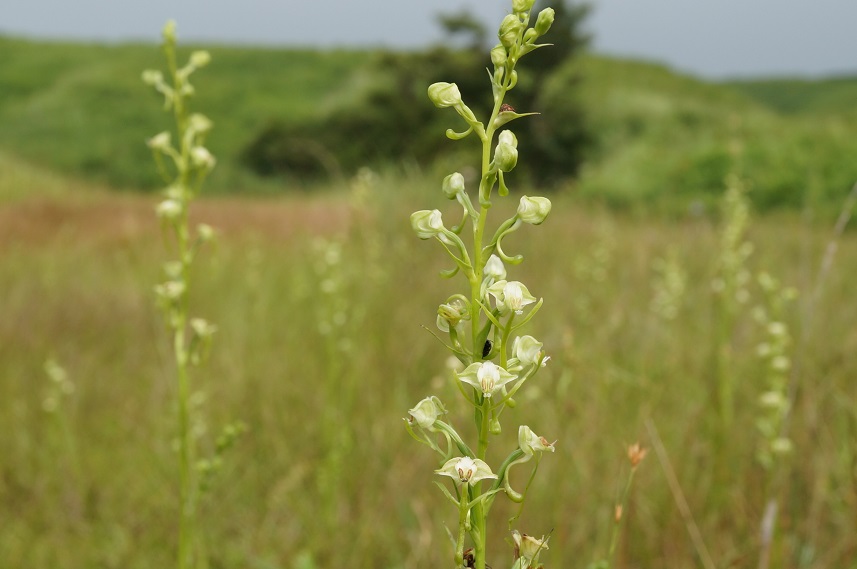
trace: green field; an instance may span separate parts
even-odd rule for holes
[[[782,320],[790,332],[794,405],[788,432],[795,448],[777,468],[780,509],[770,567],[806,569],[857,568],[857,369],[856,234],[835,235],[832,223],[857,175],[857,120],[840,89],[826,97],[827,82],[808,87],[807,103],[788,101],[761,84],[717,85],[681,76],[656,65],[590,56],[563,71],[585,76],[580,94],[599,140],[580,179],[560,189],[546,224],[513,234],[503,246],[528,260],[509,274],[524,281],[546,307],[526,330],[542,340],[552,361],[504,416],[505,424],[525,423],[557,443],[556,454],[545,457],[520,521],[536,535],[553,532],[545,566],[582,568],[605,555],[613,525],[614,503],[627,475],[626,445],[639,441],[649,449],[662,442],[666,456],[652,450],[637,471],[618,545],[617,568],[756,568],[769,478],[754,457],[761,439],[756,427],[767,374],[757,352],[766,335],[752,316],[764,299],[755,279],[728,335],[730,367],[718,360],[718,308],[712,291],[723,230],[718,209],[729,172],[742,177],[756,206],[747,237],[755,246],[746,267],[754,275],[766,270],[799,293]],[[228,421],[241,420],[249,427],[216,477],[202,513],[210,568],[276,569],[451,567],[444,525],[455,528],[456,516],[434,485],[436,461],[406,434],[401,420],[419,399],[437,393],[465,426],[447,351],[421,326],[434,329],[437,305],[463,285],[437,276],[446,266],[436,244],[417,240],[407,221],[411,211],[444,205],[436,169],[385,163],[359,184],[352,176],[301,193],[241,169],[240,148],[268,119],[313,120],[360,90],[365,53],[212,48],[213,63],[197,79],[198,107],[215,121],[210,147],[220,160],[211,180],[213,192],[194,205],[193,218],[219,228],[218,246],[196,261],[191,309],[219,326],[211,360],[193,376],[200,421],[194,427],[204,448]],[[154,169],[144,140],[167,125],[158,101],[139,80],[140,70],[160,63],[154,46],[87,46],[0,39],[0,431],[0,567],[42,569],[174,567],[178,508],[174,370],[167,335],[152,292],[167,254],[154,209],[158,198],[137,190],[154,188]],[[508,566],[511,551],[503,542],[513,507],[498,499],[488,562],[496,569]],[[725,370],[735,381],[735,416],[726,431],[717,415],[717,381]],[[45,362],[62,366],[70,383],[51,381]],[[495,446],[514,448],[517,434],[502,432]],[[831,242],[838,244],[828,273],[820,269]]]

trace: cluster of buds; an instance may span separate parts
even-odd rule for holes
[[[467,190],[465,177],[458,171],[446,176],[440,186],[444,197],[461,205],[461,213],[454,225],[447,226],[439,209],[417,211],[410,216],[411,226],[419,239],[438,241],[455,264],[440,274],[448,279],[460,273],[467,280],[468,292],[451,295],[437,308],[437,327],[446,338],[440,338],[464,368],[454,375],[456,386],[473,409],[479,442],[474,448],[466,444],[451,423],[445,421],[446,409],[437,397],[427,397],[410,410],[405,422],[409,434],[441,455],[437,474],[452,479],[454,494],[441,484],[442,491],[459,512],[459,530],[455,545],[456,565],[485,569],[486,517],[496,495],[502,492],[514,502],[523,503],[526,493],[513,490],[509,475],[512,466],[531,463],[534,475],[542,453],[554,451],[554,445],[525,425],[518,427],[518,444],[495,470],[485,460],[490,435],[502,433],[500,418],[505,408],[516,406],[515,395],[549,361],[541,342],[532,336],[518,333],[540,309],[543,301],[535,297],[524,283],[507,278],[507,266],[522,263],[522,255],[508,255],[503,248],[503,239],[524,225],[541,225],[552,211],[549,198],[521,196],[515,214],[498,225],[493,234],[485,232],[493,192],[502,198],[510,193],[505,176],[515,168],[519,159],[518,139],[510,129],[502,130],[510,121],[536,113],[518,113],[503,100],[518,82],[516,66],[522,56],[542,46],[535,42],[550,29],[555,13],[550,7],[539,13],[534,26],[530,26],[530,13],[535,0],[513,0],[511,13],[503,20],[498,33],[499,44],[490,51],[494,69],[491,78],[494,107],[489,119],[482,123],[464,101],[457,84],[438,82],[428,87],[428,96],[437,108],[452,108],[467,125],[462,131],[446,130],[447,137],[456,141],[474,133],[482,142],[481,174],[473,200]],[[514,531],[515,569],[538,568],[538,554],[547,548],[547,541]],[[462,238],[468,225],[472,227],[472,243]],[[465,548],[467,534],[473,547]]]
[[[211,59],[207,51],[194,51],[185,66],[177,69],[174,62],[176,45],[175,23],[171,21],[163,28],[164,48],[171,61],[170,67],[175,70],[171,75],[171,81],[167,81],[160,70],[147,70],[142,73],[142,80],[163,95],[165,110],[171,110],[175,113],[179,130],[177,145],[173,144],[172,132],[166,131],[160,132],[147,140],[147,144],[152,151],[158,170],[167,186],[165,199],[156,207],[157,214],[165,225],[176,227],[186,218],[188,203],[198,192],[205,178],[215,166],[217,160],[205,146],[205,140],[213,126],[212,121],[200,113],[187,114],[187,100],[196,93],[189,79],[192,73],[208,65]]]

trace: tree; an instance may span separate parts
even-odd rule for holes
[[[270,123],[244,148],[244,163],[261,175],[323,176],[333,168],[347,175],[363,166],[407,159],[426,164],[440,158],[453,160],[472,140],[452,145],[434,136],[439,119],[426,95],[426,86],[437,81],[455,82],[464,99],[478,116],[485,116],[491,112],[492,101],[484,96],[485,74],[472,71],[492,65],[487,53],[485,28],[470,13],[464,11],[456,14],[440,16],[439,21],[449,34],[467,36],[469,45],[467,49],[451,49],[443,45],[420,52],[381,52],[362,72],[363,84],[370,87],[330,112],[321,122],[309,124]],[[539,112],[551,117],[549,121],[536,116],[514,122],[513,128],[528,158],[515,173],[542,184],[576,176],[592,138],[588,132],[582,107],[576,97],[581,78],[574,65],[574,60],[587,46],[590,37],[583,30],[583,23],[589,11],[588,6],[567,0],[540,1],[531,18],[547,3],[554,4],[555,20],[551,30],[541,39],[554,45],[539,49],[527,56],[527,72],[506,99],[519,112]],[[459,126],[454,121],[443,128]]]

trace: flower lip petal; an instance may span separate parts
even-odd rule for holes
[[[511,381],[515,380],[518,376],[497,365],[490,361],[474,362],[458,374],[459,379],[468,384],[481,391],[485,397],[490,397]]]
[[[447,461],[436,473],[443,476],[448,476],[457,480],[462,483],[467,483],[472,486],[484,479],[497,477],[483,460],[466,457],[456,457]]]

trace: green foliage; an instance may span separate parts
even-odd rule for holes
[[[586,79],[580,90],[592,132],[597,135],[595,148],[587,161],[574,190],[578,195],[622,208],[670,211],[705,210],[714,211],[727,174],[734,171],[749,183],[749,198],[757,210],[810,207],[830,214],[837,212],[857,173],[857,163],[848,157],[857,155],[857,117],[839,114],[817,114],[784,117],[771,112],[737,92],[674,73],[663,66],[589,56],[579,64]]]
[[[521,131],[522,163],[558,164],[554,172],[547,166],[536,173],[548,179],[573,171],[578,160],[585,160],[569,190],[582,198],[627,209],[664,210],[674,213],[706,208],[713,213],[725,174],[734,169],[747,181],[750,199],[757,210],[809,207],[835,213],[857,175],[857,116],[852,110],[853,79],[796,82],[758,82],[770,95],[751,96],[755,83],[712,84],[681,75],[659,65],[588,55],[563,62],[546,76],[539,101],[523,101],[527,88],[523,83],[510,103],[521,111],[534,110],[545,114],[527,121],[534,135]],[[363,51],[281,50],[211,46],[215,62],[200,81],[197,108],[214,118],[219,136],[210,149],[220,160],[208,187],[216,192],[269,192],[309,185],[303,174],[344,176],[370,162],[401,164],[422,155],[429,161],[443,154],[442,168],[458,167],[456,152],[463,148],[428,134],[445,125],[421,93],[424,82],[460,77],[462,93],[467,97],[483,78],[469,72],[489,64],[471,53],[381,54]],[[159,180],[148,164],[147,150],[139,144],[160,127],[160,112],[150,93],[140,92],[134,70],[158,63],[151,46],[52,43],[0,38],[0,151],[30,165],[119,188],[156,189]],[[270,160],[256,147],[269,147],[274,158],[289,153],[270,141],[285,134],[299,133],[313,142],[290,147],[295,156],[303,155],[288,183],[267,174],[288,170],[273,158],[261,177],[241,162],[250,147],[261,159]],[[521,77],[539,73],[539,57],[563,48],[562,27],[555,25],[544,40],[558,45],[531,53]],[[789,103],[790,114],[778,114],[772,97],[804,92],[806,99]],[[351,138],[307,127],[335,120]],[[413,130],[395,128],[384,119],[389,105]],[[743,148],[738,163],[726,159],[735,140]],[[377,139],[371,144],[357,144],[365,129]],[[563,149],[570,145],[586,150],[569,156]]]
[[[161,180],[150,166],[150,153],[142,143],[162,126],[162,112],[152,94],[139,88],[139,74],[132,71],[158,65],[158,52],[149,45],[126,45],[112,46],[38,42],[0,38],[0,146],[29,160],[75,176],[121,188],[156,189]],[[249,184],[258,190],[265,187],[238,165],[237,154],[266,117],[299,122],[324,111],[327,101],[333,100],[346,77],[366,56],[360,52],[258,49],[214,47],[210,49],[216,61],[197,86],[201,94],[194,104],[201,111],[216,118],[217,140],[212,142],[212,153],[222,158],[217,174],[209,181],[215,190],[239,191]],[[179,57],[186,58],[193,47],[179,49]]]
[[[744,93],[766,106],[776,111],[787,114],[828,113],[843,113],[852,114],[856,111],[854,102],[857,98],[857,79],[850,77],[841,77],[814,80],[802,79],[780,79],[744,80],[728,81],[726,85]]]
[[[445,72],[468,79],[462,87],[462,93],[477,91],[484,81],[482,74],[475,80],[472,71],[473,57],[470,52],[452,52],[440,48],[424,54],[384,52],[374,55],[370,67],[352,79],[353,84],[346,87],[355,96],[345,100],[320,121],[296,123],[276,121],[264,128],[247,146],[242,154],[245,163],[261,175],[284,175],[292,177],[318,176],[323,174],[352,173],[365,164],[419,158],[425,162],[437,158],[447,142],[434,135],[438,128],[446,129],[448,119],[438,119],[425,95],[425,85],[443,77]]]

